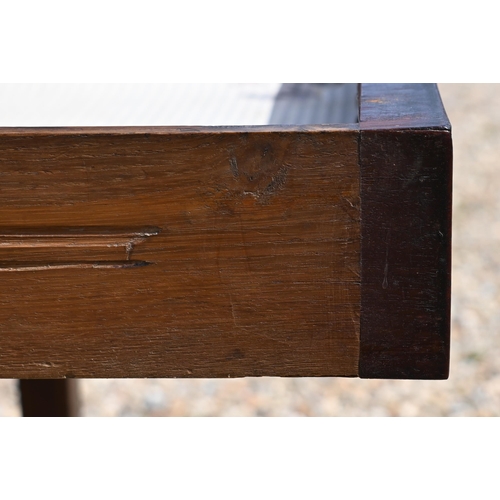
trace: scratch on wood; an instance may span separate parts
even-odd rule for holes
[[[274,194],[277,190],[282,188],[285,184],[288,172],[287,166],[282,166],[278,171],[266,188],[264,189],[264,193],[268,195]]]
[[[230,163],[230,168],[232,173],[235,178],[237,178],[239,177],[239,173],[237,161],[235,157],[231,157],[229,161]]]
[[[243,190],[243,195],[248,195],[252,196],[262,204],[267,204],[272,196],[278,191],[284,188],[286,181],[288,173],[288,169],[286,166],[282,166],[271,179],[269,183],[263,189],[247,190]]]
[[[229,298],[230,302],[231,310],[233,321],[235,327],[238,327],[237,323],[234,309],[234,305],[231,293],[229,293]]]
[[[14,230],[9,231],[4,229],[0,236],[0,247],[38,248],[47,247],[102,247],[100,246],[115,247],[126,246],[132,244],[136,244],[143,241],[147,238],[153,236],[160,234],[160,228],[147,228],[140,230],[107,229],[87,228],[83,227],[81,228],[67,228],[49,231],[25,230],[22,233]]]
[[[45,368],[56,368],[60,366],[60,365],[55,363],[49,362],[35,362],[34,365],[37,366]]]
[[[148,227],[136,230],[128,229],[91,228],[79,227],[81,228],[47,229],[43,231],[32,229],[21,232],[3,229],[0,235],[0,256],[2,249],[20,249],[19,257],[15,259],[14,263],[0,263],[0,272],[53,270],[58,269],[120,269],[140,267],[151,264],[151,262],[130,259],[135,246],[147,239],[160,233],[160,229],[155,227]],[[69,251],[64,251],[63,255],[58,255],[58,249],[84,248],[88,249],[100,247],[115,248],[125,247],[125,260],[116,259],[116,255],[110,255],[109,260],[100,256],[94,261],[82,258]],[[50,262],[26,262],[26,254],[22,251],[30,249],[50,249]]]
[[[0,272],[12,272],[35,271],[40,271],[64,269],[124,269],[142,267],[153,264],[152,262],[127,260],[128,261],[115,261],[93,262],[46,263],[35,264],[37,263],[17,264],[0,264]]]
[[[388,273],[389,263],[388,258],[390,242],[390,229],[387,230],[386,245],[386,254],[385,258],[384,275],[382,286],[383,290],[388,288]]]

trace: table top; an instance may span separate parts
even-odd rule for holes
[[[336,124],[357,122],[357,84],[336,84],[222,83],[100,84],[23,83],[19,84],[0,84],[0,127],[57,127],[102,126],[218,126],[279,125]]]

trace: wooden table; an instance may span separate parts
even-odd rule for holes
[[[258,100],[246,86],[246,105],[262,106],[263,98],[273,101],[265,124],[184,124],[180,126],[0,127],[0,274],[3,286],[0,301],[0,377],[24,379],[21,385],[25,415],[75,415],[70,379],[85,378],[155,377],[334,376],[373,378],[444,379],[449,373],[452,149],[451,130],[435,84],[286,84]]]

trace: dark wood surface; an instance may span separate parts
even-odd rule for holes
[[[10,378],[312,376],[359,376],[369,378],[444,378],[448,377],[451,245],[451,130],[435,85],[361,85],[359,123],[342,126],[186,127],[35,129],[0,129],[0,274],[4,291],[0,295],[0,377]]]
[[[0,298],[0,376],[12,378],[107,377],[185,377],[357,375],[359,350],[360,258],[359,183],[357,155],[358,135],[356,130],[313,128],[287,131],[231,130],[124,129],[0,131],[2,202],[0,208],[0,272],[4,291]]]
[[[450,337],[451,223],[452,154],[450,125],[443,110],[436,87],[432,85],[363,86],[361,101],[361,140],[360,144],[362,231],[362,290],[360,376],[372,378],[402,378],[439,379],[448,377]]]
[[[429,128],[450,131],[451,127],[442,103],[437,86],[433,84],[361,84],[359,127],[363,130],[408,129]]]

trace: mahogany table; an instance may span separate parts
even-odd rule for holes
[[[271,99],[266,123],[207,125],[194,119],[176,126],[165,119],[166,126],[5,126],[0,129],[0,278],[0,378],[20,378],[24,415],[76,415],[71,379],[86,378],[310,376],[425,379],[447,379],[449,366],[452,152],[451,129],[435,84],[286,84],[265,95],[244,86],[245,106],[255,109]],[[186,107],[196,117],[197,105],[191,96]]]

